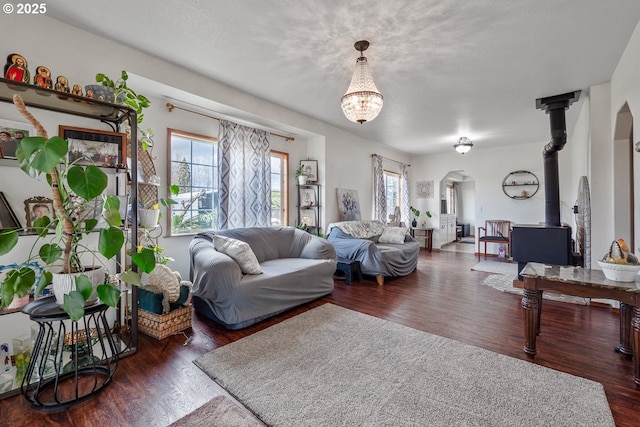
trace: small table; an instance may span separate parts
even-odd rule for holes
[[[634,382],[640,386],[640,345],[632,345],[640,342],[640,289],[635,282],[617,282],[606,279],[601,270],[587,270],[582,268],[569,266],[558,266],[529,262],[520,273],[524,281],[514,281],[514,287],[522,288],[524,292],[522,302],[524,326],[524,352],[533,357],[536,353],[536,338],[540,331],[540,322],[543,290],[554,291],[564,294],[588,298],[600,298],[617,300],[621,302],[620,315],[620,339],[615,351],[633,356]]]
[[[410,234],[414,238],[419,242],[424,241],[424,247],[428,252],[432,252],[433,228],[411,228]]]
[[[39,325],[39,331],[34,343],[28,368],[21,385],[23,396],[37,408],[45,410],[63,409],[89,398],[97,393],[110,382],[117,368],[119,356],[106,316],[108,306],[100,302],[85,307],[85,317],[77,322],[69,322],[69,316],[56,302],[55,298],[51,297],[32,302],[21,310]]]
[[[359,282],[361,283],[363,282],[363,278],[361,270],[360,262],[357,260],[346,259],[342,258],[338,258],[338,262],[336,268],[336,272],[340,271],[344,272],[345,276],[345,282],[348,286],[352,284],[352,277],[354,273],[357,274]]]

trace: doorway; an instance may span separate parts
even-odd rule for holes
[[[476,229],[475,218],[476,192],[475,179],[463,170],[448,171],[440,182],[440,226],[438,230],[440,234],[439,238],[441,250],[468,253],[475,253],[475,241]]]
[[[624,238],[630,248],[635,248],[636,233],[635,226],[636,221],[635,204],[635,196],[636,180],[640,173],[635,171],[634,158],[635,151],[633,144],[633,117],[626,102],[617,114],[613,145],[614,171],[614,237],[619,238]]]

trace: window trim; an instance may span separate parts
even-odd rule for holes
[[[397,177],[399,184],[398,202],[398,206],[402,209],[402,195],[403,185],[405,185],[402,174],[399,172],[383,169],[383,179],[385,175],[392,175]],[[391,212],[387,212],[387,216],[391,214],[393,214],[393,209]],[[386,179],[385,181],[385,193],[386,191]],[[384,220],[387,221],[387,219]]]
[[[286,226],[289,225],[289,202],[290,198],[289,187],[289,153],[277,150],[270,150],[270,155],[275,155],[281,158],[282,165],[281,182],[281,187],[283,194],[281,194],[282,216],[283,221],[282,226]]]

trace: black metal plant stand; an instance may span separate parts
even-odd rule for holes
[[[84,401],[102,390],[111,380],[117,368],[119,357],[117,347],[108,325],[106,314],[108,306],[99,302],[85,308],[85,316],[77,322],[71,322],[68,316],[56,302],[55,298],[47,298],[32,302],[23,308],[23,312],[39,325],[39,331],[33,347],[29,364],[21,386],[22,394],[37,408],[43,410],[59,410]]]

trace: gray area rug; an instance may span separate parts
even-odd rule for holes
[[[518,264],[504,261],[488,260],[483,260],[471,267],[471,270],[499,274],[503,274],[513,276],[517,276],[518,272]]]
[[[258,421],[224,395],[220,395],[170,425],[169,427],[260,427],[265,425]]]
[[[233,395],[268,425],[279,426],[569,426],[613,426],[614,422],[601,384],[417,330],[330,304],[325,304],[206,354],[195,360],[195,364]]]
[[[518,295],[523,295],[523,289],[513,287],[513,281],[516,280],[518,273],[518,264],[498,261],[483,260],[470,269],[471,270],[492,273],[496,273],[484,279],[483,284],[501,291]],[[543,298],[545,299],[582,305],[589,305],[591,299],[572,296],[551,292],[543,292]]]

